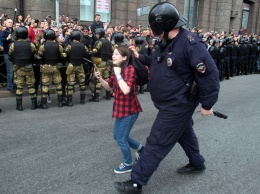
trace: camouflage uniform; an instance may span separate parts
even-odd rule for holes
[[[56,48],[58,49],[55,54],[56,59],[53,63],[44,61],[43,59],[43,63],[40,66],[41,76],[42,96],[42,104],[41,108],[47,109],[47,103],[46,105],[49,90],[50,80],[51,78],[55,86],[58,97],[59,104],[57,105],[62,108],[62,87],[61,82],[62,80],[60,71],[58,66],[61,62],[61,61],[63,50],[62,46],[52,40],[48,40],[48,41],[39,47],[38,54],[41,59],[47,58],[49,56],[46,56],[45,52],[49,52],[46,50],[51,50]],[[48,43],[53,44],[54,48],[50,47],[46,47],[46,43],[47,45]]]
[[[74,92],[74,86],[76,83],[76,78],[79,83],[81,99],[81,104],[85,104],[85,92],[86,88],[85,81],[85,74],[83,66],[84,58],[85,57],[79,57],[81,58],[77,61],[81,64],[77,64],[75,63],[71,60],[73,56],[72,56],[75,51],[72,54],[72,49],[74,44],[76,46],[80,44],[82,44],[83,45],[85,50],[84,55],[88,54],[89,50],[84,44],[76,40],[72,40],[74,41],[72,42],[65,47],[64,52],[64,56],[68,57],[68,64],[66,72],[67,76],[67,82],[68,86],[67,87],[68,101],[67,105],[69,106],[73,106],[72,100],[72,96]],[[73,49],[77,49],[76,47]]]
[[[93,64],[95,64],[103,79],[107,81],[108,80],[110,76],[110,72],[108,68],[108,66],[111,66],[112,64],[111,60],[110,60],[112,56],[112,49],[113,51],[112,44],[109,42],[105,41],[106,39],[104,38],[102,38],[97,41],[96,42],[91,53],[95,55],[93,57],[92,55],[92,60]],[[94,102],[98,102],[99,100],[99,94],[102,87],[101,83],[97,80],[96,87],[95,91],[94,96],[90,101]],[[106,97],[109,101],[110,97],[110,91],[105,92],[107,93],[107,97]],[[103,54],[101,53],[105,53],[111,55],[109,56],[102,56]],[[104,41],[106,45],[104,48]],[[105,50],[105,52],[104,51],[102,52],[102,50]]]
[[[32,57],[37,52],[34,44],[29,42],[25,39],[19,39],[13,43],[11,43],[8,53],[12,60],[14,64],[13,66],[14,72],[14,82],[17,86],[16,91],[17,106],[16,109],[20,111],[23,111],[22,102],[23,88],[25,83],[28,87],[28,90],[30,97],[32,101],[32,105],[31,109],[33,110],[37,108],[37,102],[34,84],[35,83],[35,79],[34,75],[32,62],[29,64],[24,65],[20,64],[19,63],[17,59],[16,61],[15,53],[19,53],[16,56],[18,55],[22,56],[26,51],[22,49],[17,49],[19,48],[15,46],[19,44],[19,42],[22,42],[30,44],[31,54]]]

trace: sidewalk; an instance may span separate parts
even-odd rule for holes
[[[0,98],[16,97],[15,96],[15,92],[11,93],[11,92],[7,90],[6,85],[1,87],[0,88]],[[56,93],[55,88],[52,84],[49,89],[50,94],[54,94]],[[28,90],[27,85],[24,89],[23,94],[23,96],[28,96],[29,92],[28,94]],[[79,90],[78,89],[77,85],[76,87],[75,85],[75,91]],[[38,95],[42,94],[41,93],[40,89],[38,92]]]

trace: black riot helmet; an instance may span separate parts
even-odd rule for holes
[[[153,6],[149,13],[148,20],[149,20],[149,24],[154,34],[158,36],[164,32],[168,32],[172,30],[174,28],[180,27],[186,24],[188,20],[181,15],[180,15],[178,11],[174,5],[168,2],[162,2]]]
[[[143,37],[139,36],[135,38],[135,44],[138,45],[143,45],[144,44],[144,40]]]
[[[256,44],[257,42],[256,38],[253,38],[251,41],[252,44]]]
[[[115,34],[114,37],[115,44],[119,44],[124,42],[124,37],[123,33],[118,32],[118,33]]]
[[[75,40],[80,41],[81,39],[82,36],[83,38],[83,34],[81,33],[82,32],[76,29],[73,29],[73,30],[70,35],[69,37],[72,41]]]
[[[213,47],[214,45],[215,47],[216,41],[216,40],[212,38],[212,39],[209,40],[209,41]]]
[[[105,36],[105,30],[102,28],[98,28],[96,29],[95,30],[95,34],[99,34],[99,38],[101,38]]]
[[[219,41],[218,42],[223,44],[221,45],[225,45],[226,41],[225,39],[219,39]]]
[[[23,39],[27,39],[28,35],[28,29],[27,28],[23,26],[19,26],[16,30],[16,38],[18,39],[19,38]]]
[[[49,28],[45,30],[44,33],[44,39],[47,40],[49,39],[54,40],[56,39],[56,36],[54,30],[53,30]]]

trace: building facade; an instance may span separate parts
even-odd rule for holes
[[[57,2],[59,2],[59,15],[67,15],[71,18],[78,18],[80,22],[85,25],[89,25],[94,19],[94,14],[99,13],[103,22],[109,21],[112,26],[124,24],[130,21],[130,25],[135,26],[141,25],[145,29],[148,25],[148,15],[149,11],[153,5],[162,1],[158,0],[0,0],[0,14],[5,13],[9,18],[13,19],[14,15],[14,9],[17,8],[17,13],[20,13],[24,16],[30,14],[32,18],[43,19],[48,15],[51,15],[54,19],[56,15]],[[188,20],[187,28],[191,28],[196,27],[204,32],[209,31],[229,31],[233,30],[236,33],[242,29],[243,33],[251,33],[260,34],[260,0],[167,0],[176,6],[180,13],[186,16]]]

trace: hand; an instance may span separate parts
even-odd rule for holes
[[[13,37],[12,36],[10,33],[7,38],[7,40],[9,40]]]
[[[202,116],[206,116],[213,115],[213,109],[208,110],[201,108],[201,110],[200,111]]]
[[[137,58],[139,58],[139,54],[136,50],[134,45],[132,45],[128,48],[135,54],[133,55]]]
[[[102,78],[101,77],[100,72],[95,70],[95,77],[98,79]]]
[[[115,67],[117,66],[113,67],[114,73],[116,74],[120,74],[121,72],[121,68],[119,67]]]

